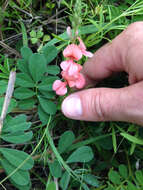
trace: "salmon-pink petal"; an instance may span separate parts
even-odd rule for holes
[[[62,71],[61,74],[63,79],[67,80],[67,72],[66,71]]]
[[[59,88],[56,92],[56,94],[61,96],[66,94],[67,92],[67,88],[63,86]]]
[[[82,58],[82,53],[79,47],[75,44],[71,44],[69,45],[64,49],[63,53],[64,57],[69,58],[74,60],[78,60],[77,61]]]
[[[84,76],[80,73],[79,72],[79,76],[77,80],[76,79],[76,83],[75,86],[80,89],[81,88],[83,88],[85,84],[85,80]]]
[[[66,61],[61,62],[60,67],[65,71],[69,68],[70,64],[70,62],[68,60]]]
[[[55,92],[61,85],[63,83],[59,80],[55,80],[52,87]]]
[[[76,63],[72,63],[69,68],[68,71],[68,73],[70,76],[75,75],[80,72],[81,68],[82,70],[82,66],[80,66],[80,65]]]
[[[67,93],[67,87],[66,89],[67,82],[63,82],[59,80],[56,80],[53,84],[53,90],[56,91],[57,96],[58,95],[63,95]]]
[[[93,58],[93,53],[90,52],[85,50],[82,50],[82,54],[86,56],[91,58],[92,56]]]
[[[78,37],[79,42],[80,42],[78,46],[79,46],[80,49],[85,50],[86,50],[86,46],[85,45],[81,39],[82,38]]]
[[[68,83],[69,87],[71,88],[75,87],[76,82],[71,80],[69,80]]]

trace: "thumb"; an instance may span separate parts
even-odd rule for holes
[[[94,121],[126,121],[135,123],[139,124],[143,124],[142,117],[143,119],[143,91],[142,93],[143,86],[143,82],[141,82],[134,85],[127,87],[119,89],[103,88],[95,88],[84,90],[74,93],[66,98],[64,100],[62,104],[62,110],[65,116],[70,118],[73,119],[79,120]]]

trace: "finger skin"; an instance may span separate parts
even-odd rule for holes
[[[66,109],[63,109],[63,113],[64,113],[66,117],[68,117],[72,119],[90,121],[122,121],[135,123],[141,125],[143,125],[143,90],[139,90],[143,88],[143,82],[140,82],[128,87],[118,89],[104,88],[93,88],[74,93],[67,98],[74,97],[81,99],[82,113],[81,115],[71,116],[70,113],[66,112]]]
[[[138,22],[131,24],[128,28],[115,38],[112,42],[105,45],[95,52],[94,56],[85,63],[83,67],[83,71],[82,71],[88,79],[97,81],[105,78],[109,76],[114,72],[125,71],[129,74],[129,83],[132,84],[138,81],[139,81],[143,80],[143,62],[142,64],[143,56],[143,22]]]
[[[137,22],[132,24],[124,31],[113,40],[112,43],[109,43],[102,47],[96,52],[95,52],[94,56],[85,63],[82,71],[87,79],[88,83],[96,82],[105,78],[109,76],[114,72],[124,71],[128,73],[129,77],[129,82],[130,86],[118,89],[106,88],[93,88],[77,92],[69,96],[63,101],[62,106],[62,110],[65,116],[73,119],[91,121],[123,121],[135,123],[143,126],[143,22]],[[72,106],[68,103],[72,97]]]

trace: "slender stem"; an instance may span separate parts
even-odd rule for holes
[[[3,125],[3,123],[4,119],[5,119],[9,104],[10,104],[10,101],[13,93],[16,76],[16,72],[15,71],[11,71],[9,77],[8,85],[7,88],[5,97],[2,110],[0,118],[0,133],[1,133]]]

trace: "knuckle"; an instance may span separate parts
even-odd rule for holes
[[[103,108],[104,107],[103,100],[103,96],[101,92],[102,91],[98,91],[95,96],[91,96],[92,98],[91,97],[91,102],[92,114],[97,117],[99,121],[101,121],[105,120],[106,116]]]
[[[141,41],[142,39],[143,41],[143,36],[142,38],[143,34],[143,22],[136,22],[131,24],[130,24],[127,29],[125,33],[128,38],[127,39],[132,43],[136,43]]]

